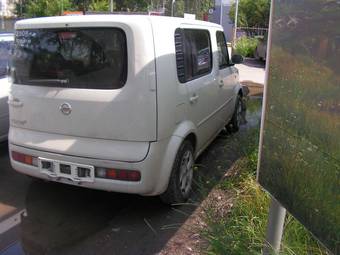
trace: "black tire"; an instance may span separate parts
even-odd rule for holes
[[[231,120],[228,124],[227,126],[227,130],[230,132],[235,132],[239,131],[240,125],[241,125],[242,115],[245,109],[245,105],[242,101],[242,97],[239,95],[238,95],[236,100],[235,109]]]
[[[177,153],[174,163],[168,186],[166,191],[159,196],[164,203],[169,204],[181,203],[186,202],[189,197],[191,189],[193,174],[194,154],[194,150],[192,144],[189,140],[185,140],[181,145]],[[188,190],[184,190],[181,186],[182,186],[183,180],[181,182],[181,173],[183,165],[182,166],[185,156],[189,153],[192,157],[192,165],[188,171],[188,175],[191,175],[188,185]]]

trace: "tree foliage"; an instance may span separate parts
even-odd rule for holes
[[[109,0],[21,0],[16,3],[16,14],[20,17],[32,17],[47,16],[60,15],[63,10],[76,11],[109,11]],[[161,9],[164,5],[166,15],[171,15],[172,0],[114,0],[114,11],[146,12],[148,11]],[[207,13],[208,9],[213,7],[214,3],[214,0],[176,0],[174,7],[174,12],[175,16],[183,17],[184,12],[196,14],[198,19],[202,19],[204,13]]]
[[[93,0],[88,6],[88,10],[93,11],[108,11],[110,7],[109,2],[110,1],[104,0]],[[114,8],[115,10],[115,6],[113,6]]]
[[[238,22],[238,26],[247,27],[268,27],[269,22],[270,8],[270,0],[239,0]],[[230,12],[229,13],[231,19],[234,20],[235,18],[235,3],[234,3],[231,8]]]
[[[62,14],[63,10],[67,10],[71,9],[72,4],[70,0],[60,0],[56,1],[44,0],[32,0],[30,1],[25,1],[23,10],[24,9],[25,11],[23,16],[28,17],[36,17],[49,16],[53,16]],[[21,9],[20,4],[17,4],[16,10]]]

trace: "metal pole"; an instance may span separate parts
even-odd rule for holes
[[[235,22],[234,35],[234,39],[233,37],[234,41],[233,39],[234,45],[233,44],[234,48],[236,44],[237,28],[238,14],[239,0],[236,0],[235,9],[235,19],[234,24]]]
[[[174,5],[176,0],[172,0],[171,9],[171,15],[173,18],[174,14]]]
[[[223,15],[223,0],[220,0],[220,5],[221,3],[220,8],[220,24],[222,27]]]
[[[113,10],[113,0],[110,0],[110,11],[112,14]]]
[[[0,1],[1,7],[0,5],[1,11],[1,29],[4,30],[5,30],[5,15],[4,11],[5,5],[1,2]]]
[[[20,0],[20,17],[22,17],[23,8],[22,4],[23,6],[23,1],[22,3],[23,0]]]
[[[64,9],[63,2],[65,0],[61,0],[61,15],[65,14],[64,13]]]
[[[279,253],[282,236],[283,232],[284,224],[286,213],[286,209],[280,205],[280,204],[277,200],[272,197],[269,212],[269,216],[267,228],[266,240],[263,251],[263,255],[268,255],[277,254]]]

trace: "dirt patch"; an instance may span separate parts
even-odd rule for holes
[[[227,217],[233,207],[234,193],[230,191],[221,190],[216,186],[203,201],[200,205],[181,227],[179,228],[177,232],[168,242],[163,250],[158,255],[195,255],[202,254],[202,251],[206,251],[208,247],[206,240],[200,234],[207,226],[204,220],[207,212],[212,213],[217,218],[223,218]],[[223,178],[230,178],[237,175],[239,168],[236,162],[228,171]]]
[[[252,81],[241,81],[242,85],[247,87],[249,90],[249,96],[262,96],[263,94],[264,85],[259,83],[256,83]]]

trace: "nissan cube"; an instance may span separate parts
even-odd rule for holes
[[[130,15],[90,15],[81,16],[52,17],[23,20],[16,23],[15,41],[11,73],[13,83],[9,97],[10,120],[9,147],[12,167],[17,171],[37,178],[94,189],[152,196],[159,195],[167,203],[183,202],[189,197],[192,182],[194,161],[225,126],[234,131],[238,131],[242,107],[241,102],[243,95],[234,64],[241,61],[240,56],[229,57],[223,30],[220,25],[206,22],[179,18]]]

